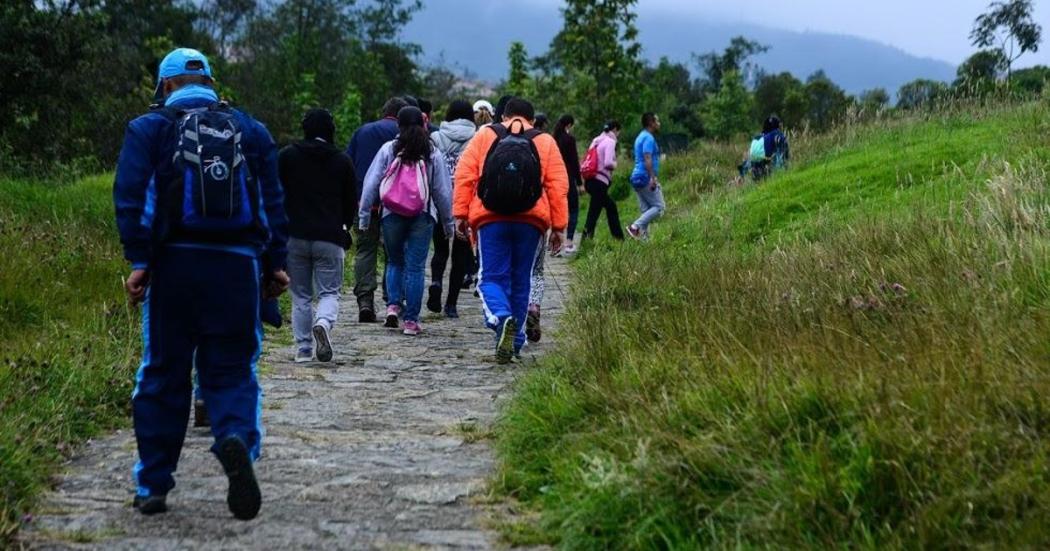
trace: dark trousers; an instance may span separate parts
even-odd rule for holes
[[[446,306],[456,307],[462,284],[468,274],[476,272],[476,264],[473,250],[469,241],[456,238],[451,240],[451,247],[449,239],[445,237],[444,231],[439,225],[435,225],[433,234],[434,252],[431,262],[432,285],[443,286],[445,269],[451,255],[451,265]]]
[[[580,199],[579,192],[575,181],[570,183],[568,198],[569,214],[569,223],[566,231],[567,235],[567,239],[571,241],[574,237],[578,222],[580,206],[579,208]]]
[[[585,188],[591,199],[587,214],[584,236],[593,237],[596,225],[602,210],[605,209],[610,232],[615,239],[624,240],[624,234],[622,229],[616,204],[608,195],[609,186],[595,178],[585,181]]]

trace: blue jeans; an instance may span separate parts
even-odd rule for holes
[[[665,209],[665,204],[662,193],[662,188],[658,185],[655,190],[651,190],[647,185],[640,187],[633,187],[637,196],[641,213],[640,217],[633,224],[643,231],[647,231],[650,222],[661,215]]]
[[[432,232],[433,220],[426,212],[413,218],[408,218],[395,214],[389,214],[382,219],[383,238],[387,254],[386,272],[386,287],[388,298],[388,305],[400,305],[403,297],[406,303],[402,316],[402,320],[418,322],[422,304],[422,298],[425,285],[425,268]]]
[[[485,225],[478,230],[479,274],[478,290],[483,303],[486,325],[496,331],[507,318],[513,316],[517,322],[518,333],[515,337],[515,351],[520,350],[526,341],[525,326],[533,269],[542,232],[530,224],[519,222],[494,222]]]

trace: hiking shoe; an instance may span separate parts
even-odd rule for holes
[[[194,422],[193,426],[197,428],[210,426],[210,421],[206,404],[203,400],[198,399],[194,401]]]
[[[515,338],[518,329],[514,317],[508,317],[501,325],[496,348],[496,359],[498,364],[507,364],[511,362],[514,354]]]
[[[359,309],[359,323],[372,323],[376,322],[376,314],[374,309],[368,307]]]
[[[575,254],[578,250],[577,246],[574,241],[570,240],[563,250],[565,255],[570,255]]]
[[[433,284],[429,286],[428,293],[428,299],[426,305],[428,310],[434,313],[441,313],[441,301],[442,287],[438,284]]]
[[[405,335],[414,336],[419,334],[422,330],[421,325],[417,321],[406,320],[403,325],[403,334]]]
[[[234,517],[240,520],[251,520],[257,515],[261,506],[261,492],[255,476],[248,449],[243,441],[239,437],[231,436],[224,439],[219,443],[217,455],[229,481],[227,504]]]
[[[445,305],[444,310],[444,314],[446,318],[451,319],[458,319],[459,315],[456,306]]]
[[[314,357],[313,350],[309,349],[302,348],[297,351],[293,361],[296,363],[307,363],[313,361]]]
[[[642,231],[638,226],[632,224],[626,227],[627,234],[631,237],[637,240],[642,239],[643,235],[644,235]]]
[[[475,283],[475,278],[471,275],[467,275],[464,279],[461,286],[461,290],[466,290],[470,289],[471,285]]]
[[[540,341],[542,334],[540,323],[540,311],[538,307],[534,308],[530,307],[527,314],[526,323],[526,336],[528,341],[535,343]]]
[[[333,354],[329,333],[329,329],[325,323],[318,323],[313,326],[312,332],[314,337],[316,349],[316,356],[318,361],[323,362],[331,361]]]
[[[148,516],[169,511],[166,504],[166,495],[157,495],[149,496],[135,495],[133,502],[133,508],[142,514]]]
[[[399,321],[398,319],[401,312],[401,307],[397,305],[388,305],[384,326],[388,328],[399,328]]]

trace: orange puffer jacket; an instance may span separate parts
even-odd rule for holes
[[[453,203],[453,216],[458,219],[466,219],[475,230],[489,223],[501,221],[526,222],[545,232],[549,229],[562,232],[568,225],[568,177],[562,156],[554,139],[546,133],[533,138],[539,156],[542,182],[545,192],[530,211],[514,215],[504,215],[492,212],[485,208],[476,192],[487,154],[496,140],[496,132],[486,127],[479,130],[459,158],[454,178]],[[524,118],[515,118],[505,123],[520,122],[528,129],[533,128]]]

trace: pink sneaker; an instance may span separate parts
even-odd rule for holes
[[[414,321],[405,321],[403,325],[403,334],[405,335],[414,336],[419,334],[422,330],[421,326],[418,322]]]
[[[631,225],[627,226],[626,230],[629,236],[635,239],[639,239],[639,240],[643,238],[643,234],[642,230],[632,223]]]
[[[400,305],[390,305],[387,307],[386,320],[383,327],[392,328],[398,328],[399,324],[399,318],[401,311]]]

